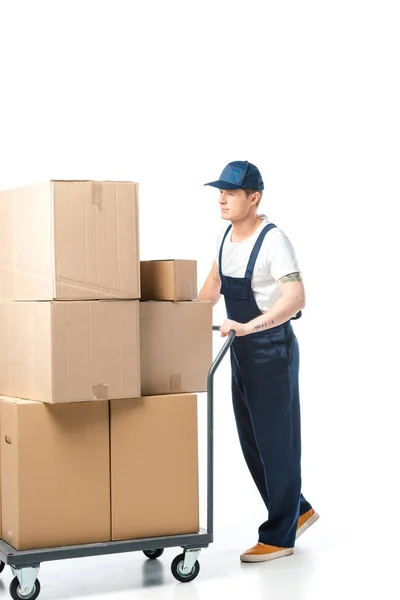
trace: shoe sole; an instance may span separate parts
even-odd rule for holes
[[[319,519],[319,514],[315,512],[301,527],[299,527],[296,533],[296,539],[297,539],[312,525]]]
[[[289,548],[285,549],[279,551],[268,554],[260,555],[247,555],[245,554],[240,556],[241,563],[242,562],[254,563],[270,561],[278,558],[288,556],[294,553],[294,548]]]

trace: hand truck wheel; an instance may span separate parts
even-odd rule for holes
[[[35,600],[39,596],[41,588],[40,583],[37,578],[35,582],[32,591],[27,595],[21,595],[20,584],[17,576],[11,582],[9,589],[11,597],[15,600]]]
[[[144,550],[143,552],[147,558],[154,560],[157,559],[163,554],[164,550],[165,549],[155,549],[153,550]]]
[[[174,577],[179,581],[184,583],[189,582],[193,580],[198,576],[200,569],[200,565],[197,559],[191,570],[187,573],[184,572],[184,561],[185,555],[180,553],[172,562],[171,567],[171,571]]]

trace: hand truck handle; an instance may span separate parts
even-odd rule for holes
[[[214,411],[213,405],[214,399],[214,375],[216,370],[235,339],[236,332],[232,329],[228,335],[227,339],[210,368],[207,380],[207,532],[213,536],[213,448],[214,426],[213,427]],[[213,326],[213,331],[219,331],[221,327]]]
[[[217,368],[233,342],[236,334],[236,332],[232,329],[229,333],[226,341],[213,363],[209,371],[208,378],[209,383],[211,377],[215,374],[214,373]],[[220,331],[220,326],[212,326],[212,331]]]

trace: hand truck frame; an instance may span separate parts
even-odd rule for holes
[[[171,572],[178,581],[189,582],[196,578],[200,569],[198,558],[202,549],[207,547],[213,542],[214,466],[214,374],[231,345],[236,333],[232,330],[209,370],[207,380],[207,529],[200,529],[199,533],[191,534],[125,540],[100,543],[54,547],[21,551],[17,550],[3,540],[0,540],[0,574],[6,565],[9,565],[14,576],[9,589],[11,597],[15,600],[36,600],[40,593],[40,583],[37,577],[42,562],[82,557],[105,555],[136,551],[143,551],[147,558],[156,559],[161,556],[165,548],[174,547],[181,547],[184,552],[176,557],[171,563]],[[218,326],[212,326],[214,331],[220,330]]]

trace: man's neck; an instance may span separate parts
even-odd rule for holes
[[[251,237],[255,232],[261,224],[263,219],[262,215],[254,214],[241,221],[236,221],[232,223],[232,227],[231,242],[240,242],[245,240]]]

